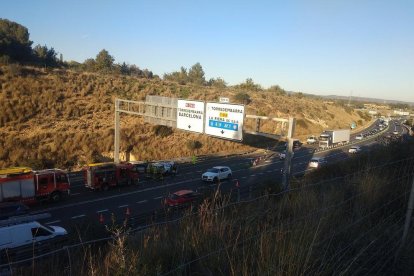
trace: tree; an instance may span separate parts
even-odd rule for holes
[[[38,44],[39,45],[34,46],[33,53],[38,63],[49,66],[53,66],[57,65],[58,61],[57,58],[57,54],[53,48],[49,49],[46,45],[42,46]]]
[[[126,75],[130,75],[130,70],[128,65],[124,62],[120,65],[120,70],[121,74]]]
[[[259,84],[255,84],[252,78],[247,78],[245,82],[235,86],[237,87],[235,88],[240,88],[252,91],[257,91],[262,90],[261,86]]]
[[[278,85],[274,85],[272,86],[266,90],[270,92],[275,92],[280,95],[286,95],[286,91],[283,89]]]
[[[205,80],[205,74],[202,67],[200,63],[195,63],[190,69],[188,73],[188,77],[189,81],[197,85],[204,85],[206,81]]]
[[[168,74],[164,74],[164,79],[167,80],[178,82],[179,84],[184,85],[189,81],[189,78],[187,73],[187,69],[181,66],[180,71],[176,71]]]
[[[114,59],[109,53],[107,50],[104,49],[100,51],[96,57],[95,61],[96,63],[96,68],[98,71],[105,72],[110,72],[112,69],[114,61]]]
[[[227,87],[227,83],[223,80],[225,79],[219,78],[215,78],[217,79],[211,78],[207,83],[208,86],[210,86],[218,88],[225,88]]]
[[[90,58],[88,59],[86,59],[83,64],[86,71],[90,71],[92,72],[96,70],[96,63],[94,59]]]
[[[29,40],[29,33],[27,28],[15,22],[10,21],[6,19],[0,19],[0,57],[4,60],[22,62],[29,62],[31,59],[31,50],[32,41]]]

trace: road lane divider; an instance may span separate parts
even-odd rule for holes
[[[56,220],[54,221],[43,223],[47,225],[59,223],[62,222],[60,220]]]
[[[87,216],[84,214],[80,214],[82,215],[79,215],[71,217],[71,219],[76,219],[81,218]]]

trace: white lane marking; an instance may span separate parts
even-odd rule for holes
[[[87,216],[84,214],[80,215],[71,217],[73,219],[81,218]]]
[[[129,206],[127,205],[120,205],[122,206],[118,206],[118,208],[124,208]]]
[[[74,195],[78,195],[82,193],[72,193],[69,195],[73,196]]]
[[[249,176],[254,177],[257,175],[253,174]]]
[[[100,210],[95,213],[109,212],[108,211],[108,209],[102,209],[104,210]]]
[[[141,204],[149,201],[147,200],[142,200],[135,203]]]
[[[47,225],[61,222],[60,220],[57,220],[53,221],[44,223],[47,224]]]
[[[153,198],[155,200],[163,198],[163,196],[161,196]]]

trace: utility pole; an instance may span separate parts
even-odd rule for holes
[[[120,135],[120,119],[119,104],[119,100],[117,99],[115,99],[115,120],[114,147],[114,161],[115,163],[119,163],[119,153]]]
[[[287,138],[287,144],[286,155],[284,164],[284,168],[282,178],[282,182],[284,190],[289,190],[290,177],[291,167],[291,163],[293,155],[293,138],[295,127],[296,119],[292,117],[289,117],[289,126]]]

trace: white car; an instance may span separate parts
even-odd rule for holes
[[[232,175],[232,172],[230,168],[226,166],[217,166],[207,170],[206,172],[202,174],[202,179],[203,181],[214,182],[216,183],[217,182],[220,180],[227,179],[231,179]]]
[[[307,138],[307,144],[315,144],[317,141],[317,137],[315,136],[311,136]]]
[[[328,162],[322,157],[315,157],[311,159],[309,163],[309,168],[318,168],[326,164]]]
[[[357,140],[362,140],[364,138],[363,134],[359,134],[354,138]]]
[[[394,135],[398,135],[400,133],[396,130],[394,130],[393,133]]]
[[[153,166],[159,168],[162,173],[165,174],[177,173],[177,170],[174,162],[172,161],[163,161],[155,163],[154,162]],[[174,170],[175,168],[175,172]]]
[[[359,153],[361,150],[362,149],[358,146],[353,146],[347,151],[350,153]]]

